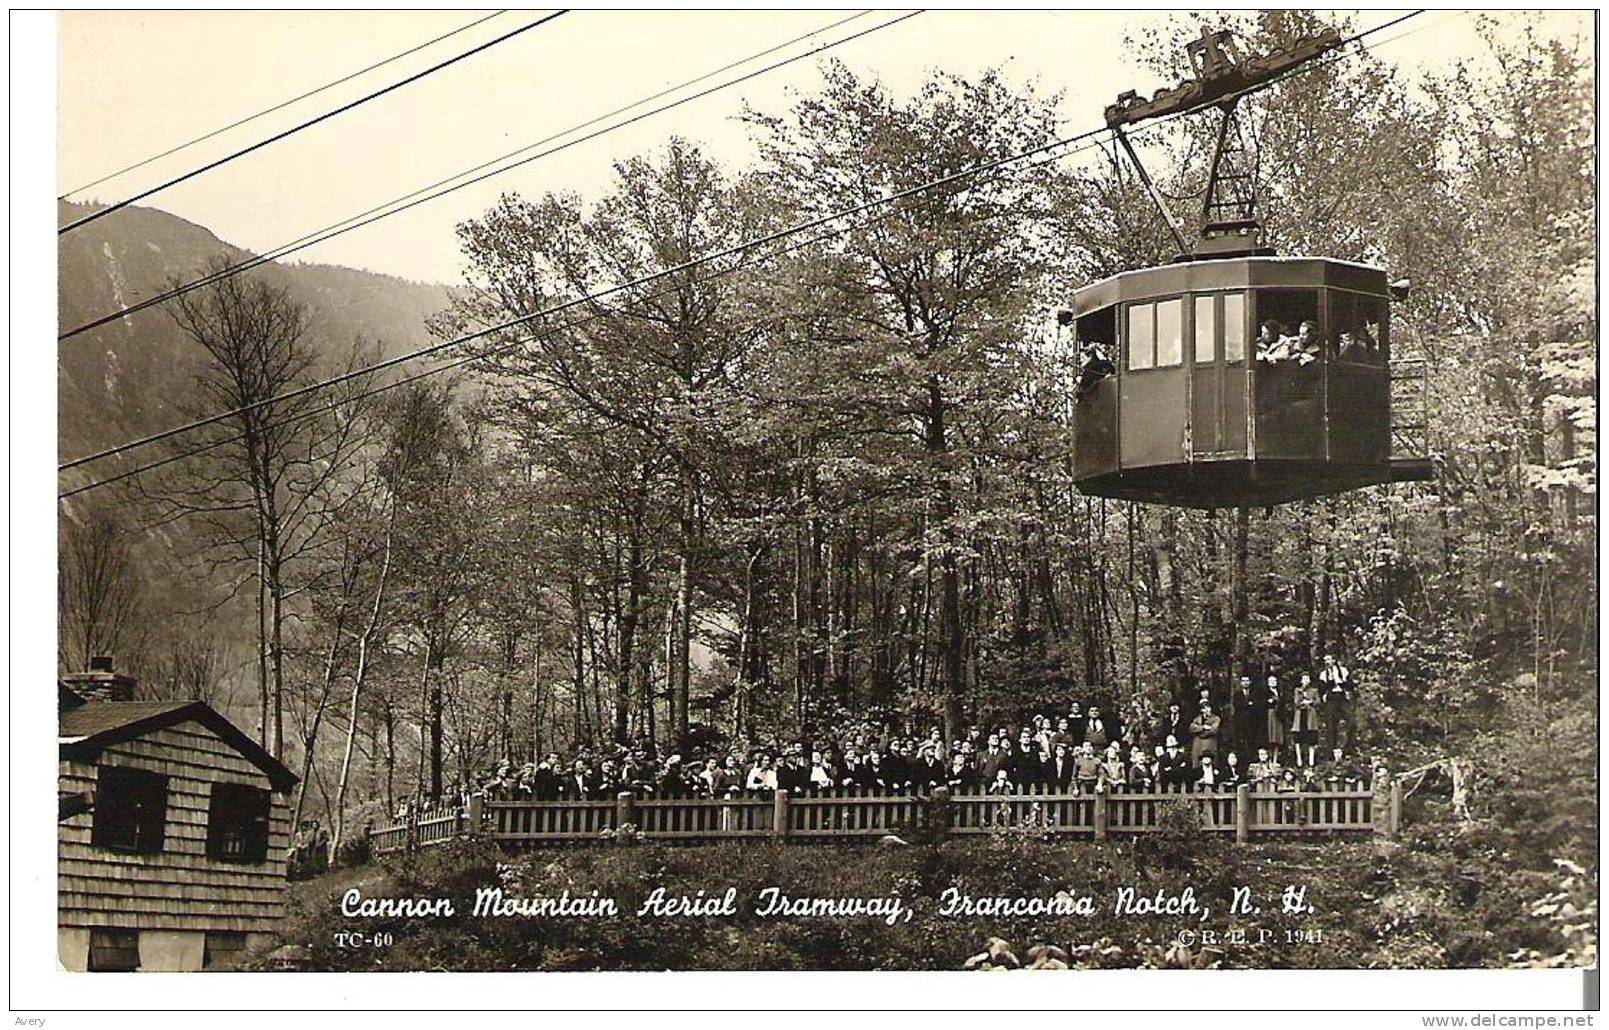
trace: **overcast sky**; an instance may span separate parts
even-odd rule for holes
[[[857,12],[600,12],[576,11],[144,202],[204,225],[229,242],[260,252],[690,79],[846,18]],[[59,190],[72,188],[422,43],[492,12],[75,12],[60,16]],[[593,195],[608,182],[612,161],[661,144],[672,132],[700,141],[716,158],[739,165],[752,153],[747,132],[734,118],[744,101],[762,110],[781,110],[820,81],[815,57],[758,77],[304,251],[297,258],[382,271],[421,280],[455,282],[460,277],[453,225],[483,212],[504,189],[530,196],[565,188]],[[1124,50],[1124,36],[1164,17],[1159,12],[929,12],[829,51],[858,71],[876,74],[903,93],[936,68],[970,75],[1000,65],[1012,82],[1036,81],[1045,92],[1064,91],[1064,128],[1072,132],[1100,124],[1102,108],[1123,89],[1158,87]],[[344,103],[541,17],[512,11],[314,97],[71,197],[116,201]],[[1431,11],[1369,42],[1417,30],[1375,51],[1415,75],[1482,52],[1471,15]],[[657,102],[650,107],[895,18],[903,12],[878,10]],[[1550,28],[1591,38],[1590,14],[1555,14]],[[1359,27],[1375,26],[1403,12],[1368,11],[1355,15]]]

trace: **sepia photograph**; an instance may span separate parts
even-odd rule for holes
[[[55,289],[25,293],[55,325],[57,824],[53,866],[57,973],[232,972],[266,1006],[284,973],[543,973],[744,972],[1040,972],[1035,992],[1081,982],[1080,1006],[1173,1007],[1143,971],[1188,972],[1219,1008],[1282,1007],[1293,996],[1224,991],[1227,971],[1488,971],[1499,986],[1551,969],[1574,1010],[1596,1010],[1599,922],[1597,10],[54,11],[54,131]],[[12,738],[38,735],[49,634],[14,637],[40,670],[13,691]],[[1307,993],[1316,1007],[1369,1007],[1385,997],[1333,987]],[[833,1005],[812,989],[767,1004]],[[13,396],[51,390],[19,370]]]

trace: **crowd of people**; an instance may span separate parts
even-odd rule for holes
[[[1064,713],[1034,715],[1025,725],[969,726],[952,741],[936,725],[920,736],[898,732],[888,723],[863,722],[805,741],[765,745],[740,744],[693,754],[659,753],[648,742],[597,749],[584,748],[564,758],[555,752],[521,766],[504,760],[475,787],[497,798],[534,800],[609,799],[624,791],[657,796],[722,797],[768,795],[781,790],[797,796],[842,788],[869,792],[926,792],[942,785],[955,792],[1001,795],[1047,791],[1070,792],[1230,791],[1245,783],[1261,789],[1293,790],[1368,783],[1373,770],[1352,758],[1354,684],[1350,670],[1327,654],[1317,676],[1303,672],[1292,689],[1272,674],[1259,684],[1243,675],[1225,700],[1204,687],[1194,697],[1175,699],[1162,713],[1126,719],[1107,705],[1072,703]]]

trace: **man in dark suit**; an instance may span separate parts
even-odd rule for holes
[[[1011,781],[1020,788],[1038,784],[1043,781],[1044,768],[1037,745],[1032,739],[1029,730],[1024,729],[1011,756]]]
[[[1071,736],[1071,744],[1074,749],[1081,746],[1085,737],[1086,718],[1079,703],[1074,701],[1070,707],[1069,719],[1069,732]]]
[[[532,777],[531,787],[533,799],[541,801],[551,801],[559,799],[561,785],[561,778],[558,772],[558,758],[556,754],[548,754],[537,766]]]
[[[1090,746],[1098,754],[1103,752],[1111,741],[1116,739],[1112,733],[1112,727],[1102,715],[1099,706],[1093,704],[1089,706],[1085,727],[1083,743]]]
[[[1187,737],[1189,732],[1189,724],[1183,714],[1180,704],[1174,702],[1169,705],[1167,713],[1163,716],[1158,731],[1158,738],[1163,741],[1171,738],[1176,741]]]
[[[1194,777],[1188,757],[1180,748],[1178,738],[1170,735],[1166,739],[1164,752],[1161,762],[1160,780],[1165,786],[1177,787],[1188,786]]]
[[[1106,706],[1103,710],[1102,717],[1105,723],[1109,739],[1109,744],[1113,742],[1124,743],[1132,743],[1132,741],[1127,741],[1124,735],[1125,724],[1118,707],[1114,704]]]
[[[802,768],[801,756],[796,752],[790,752],[778,765],[776,772],[778,791],[797,796],[804,793],[808,771]]]
[[[1052,751],[1058,745],[1074,746],[1072,736],[1070,718],[1062,717],[1058,721],[1056,730],[1050,736],[1049,741]]]
[[[1075,780],[1075,762],[1068,743],[1057,743],[1055,750],[1055,754],[1047,770],[1046,779],[1056,790],[1064,792],[1070,789]]]
[[[852,774],[855,786],[866,791],[883,789],[888,785],[885,779],[881,759],[877,751],[873,750],[868,753]]]
[[[987,749],[978,759],[978,767],[981,781],[986,786],[994,783],[998,771],[1009,766],[1010,756],[997,733],[991,733],[988,738]]]
[[[561,796],[566,800],[586,800],[595,793],[596,781],[583,760],[576,760],[573,765],[571,773],[561,782]]]
[[[667,758],[664,768],[659,773],[654,783],[654,789],[659,797],[684,797],[692,793],[680,755],[674,754]]]

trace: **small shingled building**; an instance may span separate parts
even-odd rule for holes
[[[183,971],[229,967],[270,942],[284,911],[290,830],[288,801],[298,777],[211,706],[199,701],[133,701],[135,679],[115,673],[109,659],[95,659],[89,672],[64,676],[59,683],[58,957],[63,968],[74,971]]]

